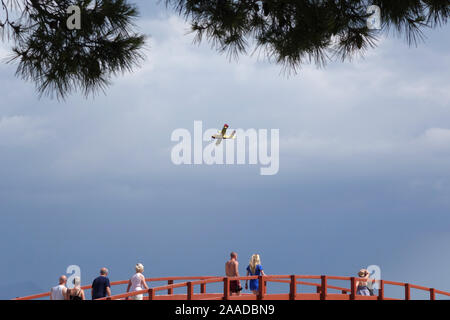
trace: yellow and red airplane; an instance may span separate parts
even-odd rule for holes
[[[234,139],[236,138],[235,133],[236,135],[236,130],[233,131],[231,135],[227,136],[226,133],[227,129],[229,128],[228,124],[225,124],[222,130],[220,131],[216,134],[212,136],[212,138],[217,140],[215,145],[219,145],[223,139]]]

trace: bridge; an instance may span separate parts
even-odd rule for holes
[[[173,277],[151,278],[146,279],[150,288],[146,290],[117,294],[97,300],[125,300],[135,295],[144,294],[144,300],[412,300],[412,290],[420,291],[426,295],[426,299],[436,300],[437,296],[441,299],[449,299],[450,292],[429,288],[408,283],[397,282],[384,280],[377,280],[378,288],[378,294],[374,296],[365,296],[357,295],[356,282],[366,280],[361,278],[320,275],[266,275],[264,276],[222,277],[209,276],[195,277]],[[259,283],[259,289],[257,294],[250,293],[232,294],[230,290],[230,281],[237,280],[243,281],[257,279]],[[387,286],[400,288],[403,293],[401,299],[385,296]],[[287,287],[285,293],[268,293],[268,287],[276,283],[283,284]],[[20,297],[13,300],[29,300],[42,299],[50,296],[50,292],[24,297]],[[213,293],[207,292],[207,286],[215,285],[223,286],[223,291],[219,293]],[[111,282],[111,291],[117,291],[118,286],[127,285],[129,280]],[[88,291],[92,286],[88,285],[81,288]],[[329,283],[336,282],[342,283],[343,287]],[[152,286],[162,282],[168,283],[164,285]],[[183,292],[175,294],[175,290]]]

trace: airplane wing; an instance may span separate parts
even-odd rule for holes
[[[231,135],[222,137],[225,139],[234,139],[236,138],[235,133],[236,135],[236,130],[234,130]]]
[[[216,146],[220,145],[221,141],[224,139],[231,139],[234,137],[235,133],[235,131],[229,136],[227,136],[225,135],[227,130],[229,126],[226,124],[225,124],[222,130],[217,133],[217,134],[211,137],[217,140],[215,144]]]
[[[222,139],[223,137],[222,133],[220,132],[222,131],[218,131],[217,134],[212,135],[212,138],[215,139]]]

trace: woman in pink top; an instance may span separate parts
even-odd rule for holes
[[[144,275],[143,276],[144,267],[141,263],[137,263],[135,268],[136,272],[131,278],[128,283],[127,292],[131,292],[140,291],[145,289],[148,290],[149,288],[146,283]],[[130,299],[135,300],[143,300],[143,294],[137,294],[139,295],[131,296]]]

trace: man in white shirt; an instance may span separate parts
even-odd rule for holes
[[[50,293],[51,293],[50,298],[50,300],[65,300],[67,290],[66,285],[67,281],[67,277],[64,275],[62,275],[59,279],[59,285],[55,286],[56,287],[51,288]]]

